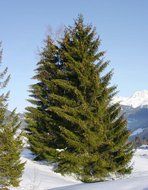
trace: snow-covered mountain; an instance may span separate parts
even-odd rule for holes
[[[131,138],[136,138],[134,137],[139,136],[143,139],[144,138],[148,139],[148,90],[142,90],[144,91],[139,91],[135,92],[132,96],[128,97],[115,97],[113,100],[113,102],[118,102],[120,103],[122,107],[122,111],[124,112],[128,122],[128,128],[132,133]]]
[[[120,102],[121,105],[130,106],[134,108],[136,108],[140,106],[140,107],[147,106],[148,106],[148,90],[145,90],[141,91],[137,91],[130,97],[115,97],[113,101],[116,102]]]

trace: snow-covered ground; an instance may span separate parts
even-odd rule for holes
[[[115,180],[111,181],[102,182],[100,183],[84,184],[77,181],[71,177],[64,177],[59,174],[53,172],[52,170],[52,166],[48,166],[45,164],[38,162],[33,161],[31,153],[26,149],[23,151],[22,156],[22,161],[26,161],[26,165],[25,170],[23,175],[23,179],[20,186],[17,190],[52,190],[50,189],[59,190],[148,190],[148,149],[142,148],[144,149],[139,149],[136,151],[132,161],[134,169],[131,175],[127,176],[122,179]],[[16,190],[16,188],[12,188],[11,190]]]
[[[29,150],[28,149],[24,149],[24,150],[22,153],[22,161],[25,162],[26,162],[25,167],[24,174],[23,174],[21,183],[19,188],[11,188],[11,190],[48,190],[57,187],[65,186],[74,184],[78,184],[78,181],[77,181],[71,177],[64,177],[52,171],[52,166],[48,166],[44,163],[43,162],[39,162],[33,161],[33,156]]]

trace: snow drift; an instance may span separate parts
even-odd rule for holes
[[[144,146],[143,149],[138,149],[135,153],[132,161],[133,165],[133,171],[131,175],[127,176],[122,179],[120,179],[109,181],[99,183],[85,184],[75,180],[74,178],[67,176],[62,176],[59,174],[53,172],[52,170],[52,166],[47,166],[45,163],[41,162],[37,162],[32,160],[33,156],[29,150],[25,149],[22,154],[22,161],[26,161],[26,165],[24,173],[22,179],[22,181],[19,188],[11,188],[11,190],[148,190],[148,150]]]

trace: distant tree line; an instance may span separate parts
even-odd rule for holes
[[[135,148],[137,148],[143,145],[148,145],[148,138],[146,137],[144,137],[136,136],[134,139],[133,145],[134,143]]]

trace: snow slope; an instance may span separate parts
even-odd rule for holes
[[[26,161],[26,165],[25,170],[23,175],[23,179],[19,188],[11,188],[11,190],[85,190],[138,190],[148,190],[148,149],[139,149],[136,151],[132,161],[134,169],[131,175],[122,179],[115,180],[98,183],[87,184],[79,183],[81,182],[75,180],[71,177],[64,177],[59,174],[54,173],[52,170],[52,166],[48,166],[45,164],[40,162],[36,162],[32,160],[33,157],[31,153],[26,149],[25,149],[22,154],[22,161]]]
[[[26,162],[24,174],[23,174],[21,183],[19,188],[12,188],[9,190],[46,190],[51,189],[55,187],[64,186],[69,185],[81,183],[70,177],[64,177],[59,174],[53,172],[52,170],[52,166],[47,166],[45,163],[33,161],[33,156],[29,150],[25,149],[22,154],[22,161],[25,162]]]
[[[148,105],[148,90],[144,90],[142,91],[138,91],[134,93],[131,97],[115,97],[113,101],[114,102],[120,102],[121,105],[132,106],[134,108],[138,108],[136,107]]]
[[[85,184],[81,184],[69,186],[67,187],[57,188],[51,189],[54,190],[148,190],[148,149],[146,150],[137,150],[133,159],[134,166],[134,170],[132,174],[128,178],[120,179],[112,181],[108,181],[99,183]]]

